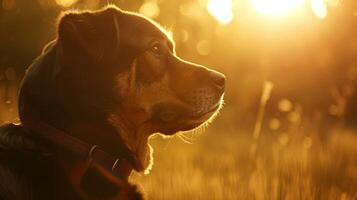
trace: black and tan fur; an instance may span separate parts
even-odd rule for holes
[[[19,95],[19,113],[21,121],[36,120],[43,122],[63,131],[89,144],[96,144],[112,155],[126,152],[135,171],[142,172],[149,168],[152,162],[148,140],[151,135],[158,132],[167,135],[171,135],[179,131],[195,129],[214,116],[221,106],[224,91],[225,77],[221,74],[205,67],[182,60],[176,55],[174,43],[162,28],[152,21],[135,13],[127,12],[111,6],[95,12],[67,12],[59,20],[57,38],[46,46],[41,56],[37,58],[29,68],[23,80]],[[0,199],[80,199],[71,188],[58,162],[64,162],[56,155],[62,149],[57,149],[39,138],[21,125],[8,124],[1,127],[0,136]],[[87,192],[95,199],[108,199],[112,191],[107,191],[112,187],[96,174],[83,185],[89,188]],[[124,182],[113,192],[122,194],[119,199],[142,199],[136,187]]]

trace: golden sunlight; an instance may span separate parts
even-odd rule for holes
[[[223,24],[227,24],[231,21],[233,17],[232,6],[232,0],[209,0],[208,5],[207,3],[207,8],[210,14],[219,22]]]
[[[59,6],[66,7],[70,7],[71,6],[79,0],[56,0],[56,2]]]
[[[327,15],[327,7],[324,1],[325,0],[312,0],[310,1],[311,7],[311,8],[316,17],[320,18],[321,19],[325,18]]]
[[[147,1],[140,7],[139,11],[140,13],[150,18],[154,18],[153,19],[159,16],[160,12],[160,9],[156,1]]]
[[[304,0],[252,0],[252,4],[256,11],[261,14],[265,16],[282,16],[287,15],[293,11],[304,4]]]

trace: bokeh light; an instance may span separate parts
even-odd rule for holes
[[[272,130],[278,130],[280,128],[281,124],[279,119],[278,118],[274,118],[270,120],[269,123],[269,128]]]
[[[280,135],[278,139],[280,144],[283,146],[286,146],[288,144],[289,140],[289,136],[285,133],[284,133]]]
[[[293,11],[304,4],[304,0],[252,0],[252,4],[254,8],[255,8],[257,12],[265,16],[281,16],[290,14]]]
[[[65,7],[69,7],[75,4],[78,0],[56,0],[56,3],[60,6]]]
[[[232,4],[232,0],[210,0],[207,5],[207,8],[210,14],[218,21],[223,24],[228,24],[233,18]]]
[[[202,16],[202,14],[203,14],[201,5],[198,2],[194,1],[188,1],[190,2],[183,3],[183,4],[179,6],[179,12],[184,16],[190,17],[196,19]]]
[[[316,17],[317,17],[321,19],[325,18],[327,15],[327,7],[324,1],[325,0],[311,0],[310,5],[311,3],[311,8]]]
[[[292,123],[298,123],[300,121],[301,117],[299,113],[300,112],[294,111],[292,113],[291,111],[288,115],[288,121]]]
[[[279,101],[278,105],[278,109],[282,112],[289,112],[292,108],[293,106],[291,101],[287,99],[283,99]]]
[[[156,1],[150,0],[145,2],[144,3],[141,7],[140,6],[139,12],[144,15],[150,18],[154,18],[153,19],[159,16],[160,10],[160,9]]]
[[[199,41],[196,47],[197,51],[200,55],[208,55],[210,52],[210,42],[207,40],[202,40],[200,41]]]

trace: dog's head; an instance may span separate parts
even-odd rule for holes
[[[74,79],[67,79],[71,83],[68,89],[73,91],[71,100],[78,99],[78,105],[82,106],[88,103],[106,106],[99,109],[106,113],[109,120],[114,121],[125,119],[125,123],[129,123],[136,127],[146,124],[150,124],[151,132],[160,132],[164,134],[172,134],[178,131],[193,129],[206,121],[218,111],[221,106],[225,83],[225,77],[220,73],[199,65],[182,60],[175,54],[175,45],[171,38],[160,26],[148,19],[136,14],[122,11],[115,8],[108,8],[98,12],[69,13],[61,19],[59,29],[59,37],[65,59],[65,64],[70,66],[68,71]],[[83,96],[83,92],[91,93],[90,97]],[[74,85],[81,86],[75,91]]]
[[[123,144],[136,156],[137,163],[133,167],[139,171],[148,166],[150,148],[147,144],[148,137],[152,134],[158,132],[169,135],[179,131],[193,129],[210,119],[216,114],[221,107],[225,84],[225,77],[220,73],[199,65],[182,60],[176,55],[174,42],[162,28],[152,21],[135,13],[127,12],[114,7],[108,7],[95,12],[68,12],[60,18],[58,28],[58,38],[44,49],[44,53],[30,68],[24,79],[20,93],[20,114],[21,120],[37,118],[73,134],[89,143],[94,143],[104,147],[109,152],[119,151],[117,146]]]

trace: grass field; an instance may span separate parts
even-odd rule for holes
[[[255,140],[252,131],[238,130],[227,111],[235,112],[227,107],[223,111],[222,115],[203,133],[187,133],[183,136],[163,139],[159,136],[152,138],[151,143],[154,149],[154,166],[149,175],[135,174],[131,177],[131,181],[138,183],[151,200],[271,200],[279,199],[286,200],[303,200],[307,199],[328,200],[357,200],[357,132],[350,131],[342,128],[336,128],[323,133],[324,137],[318,134],[314,123],[305,117],[300,116],[296,109],[291,112],[294,116],[285,129],[269,130],[265,126]],[[13,94],[10,102],[0,102],[0,118],[2,124],[11,121],[17,121],[16,98],[16,93]],[[265,123],[270,121],[264,118]]]
[[[189,136],[192,144],[185,143],[177,137],[169,139],[154,138],[151,142],[155,150],[154,155],[155,163],[149,175],[134,174],[132,181],[139,183],[149,198],[157,200],[165,199],[175,200],[222,199],[244,199],[269,200],[279,199],[294,200],[298,199],[349,200],[357,200],[357,134],[344,130],[334,130],[322,140],[315,134],[305,132],[299,129],[293,130],[283,134],[274,133],[266,134],[262,133],[261,137],[257,140],[252,139],[251,134],[247,134],[237,131],[222,131],[212,126],[204,134]]]

